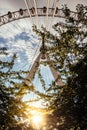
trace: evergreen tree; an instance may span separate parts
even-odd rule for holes
[[[55,68],[56,69],[61,72],[61,75],[63,72],[63,77],[66,76],[70,75],[70,73],[69,69],[72,64],[76,64],[76,62],[84,56],[84,53],[86,45],[87,29],[86,30],[87,22],[87,15],[86,17],[87,11],[87,7],[79,4],[76,7],[77,13],[76,11],[73,17],[72,15],[72,11],[70,11],[66,5],[63,6],[62,11],[64,13],[65,17],[64,23],[60,22],[56,23],[53,27],[54,31],[54,33],[49,32],[51,31],[46,30],[46,28],[42,27],[42,30],[37,29],[36,25],[35,27],[34,25],[33,30],[39,35],[37,36],[45,37],[45,42],[47,46],[47,54],[51,60],[50,64],[52,64]]]
[[[76,7],[76,15],[74,16],[71,15],[72,12],[68,8],[65,4],[62,9],[62,10],[65,16],[65,20],[64,23],[58,23],[53,26],[54,30],[55,30],[55,34],[53,34],[44,28],[42,28],[42,30],[37,29],[36,25],[33,28],[36,33],[43,38],[43,34],[45,37],[45,41],[48,46],[46,47],[50,48],[46,52],[51,60],[52,61],[48,64],[54,66],[56,70],[60,72],[62,80],[64,81],[64,85],[62,86],[56,85],[55,83],[48,89],[49,93],[50,91],[54,91],[53,96],[49,102],[50,102],[50,108],[55,110],[54,111],[54,112],[48,116],[47,120],[47,124],[46,128],[50,130],[56,128],[54,129],[65,130],[72,130],[70,129],[77,130],[86,130],[87,128],[87,102],[86,104],[87,96],[87,47],[87,6],[85,6],[78,4]]]
[[[22,101],[22,99],[25,93],[26,95],[26,92],[30,92],[29,91],[28,85],[27,87],[23,82],[24,82],[24,77],[23,75],[27,73],[23,71],[15,71],[13,70],[14,62],[16,58],[16,56],[14,53],[13,57],[11,57],[8,61],[8,54],[6,48],[0,48],[0,130],[7,130],[12,127],[14,127],[20,124],[22,124],[22,120],[23,122],[26,118],[26,113],[25,115],[26,107],[27,107],[26,103]]]

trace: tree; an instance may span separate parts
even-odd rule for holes
[[[65,129],[68,130],[72,129],[75,130],[86,130],[87,128],[87,115],[86,117],[87,110],[87,106],[86,102],[87,98],[87,80],[86,82],[87,74],[87,28],[86,30],[87,22],[87,6],[85,6],[78,4],[76,7],[76,17],[72,17],[70,9],[66,6],[67,5],[63,6],[62,10],[65,16],[65,20],[64,23],[58,23],[53,26],[54,30],[55,30],[55,34],[53,34],[44,28],[42,28],[42,30],[37,29],[35,25],[33,29],[40,36],[45,35],[45,42],[47,43],[48,47],[47,53],[52,60],[51,59],[50,65],[54,65],[55,69],[60,72],[62,80],[63,80],[65,85],[61,86],[55,84],[55,85],[51,87],[48,91],[54,91],[52,99],[50,101],[50,108],[54,109],[54,112],[50,115],[48,117],[48,122],[47,129],[51,129],[55,128],[61,130]]]
[[[0,130],[7,130],[11,128],[12,127],[16,127],[18,125],[22,124],[23,122],[26,118],[26,113],[25,115],[26,109],[26,108],[28,105],[24,102],[22,100],[23,96],[28,92],[29,92],[29,87],[24,84],[24,74],[26,74],[26,72],[22,71],[14,71],[13,66],[14,66],[14,62],[16,58],[16,57],[15,53],[12,57],[9,58],[11,59],[7,58],[8,56],[7,49],[5,48],[0,48]]]
[[[50,125],[53,125],[53,127],[58,129],[60,130],[64,129],[68,129],[68,130],[72,128],[72,129],[77,130],[86,130],[87,128],[87,101],[87,79],[86,81],[87,75],[87,53],[84,58],[79,61],[76,65],[71,67],[70,69],[73,73],[73,74],[69,79],[68,77],[67,84],[64,86],[59,88],[59,91],[57,96],[55,100],[54,101],[54,106],[56,106],[56,108],[51,117],[51,119],[55,118],[55,121]],[[50,121],[50,116],[49,119]]]
[[[65,16],[65,20],[64,23],[60,22],[55,24],[53,27],[53,28],[55,32],[53,35],[50,31],[46,30],[46,28],[42,27],[42,30],[37,29],[36,25],[35,27],[34,25],[33,29],[39,37],[40,35],[42,38],[44,34],[45,38],[45,41],[47,45],[48,49],[47,52],[46,52],[49,57],[49,58],[53,59],[50,64],[53,64],[56,69],[61,72],[61,75],[63,72],[63,76],[66,75],[68,76],[68,70],[70,75],[69,67],[70,69],[70,65],[74,64],[75,63],[81,58],[83,57],[85,49],[86,43],[87,32],[86,28],[87,22],[87,15],[86,17],[87,11],[86,12],[87,7],[86,6],[80,5],[78,4],[76,7],[77,12],[75,12],[76,16],[72,16],[72,10],[71,12],[65,4],[62,9],[62,10]],[[80,16],[82,17],[79,17]]]
[[[18,71],[14,71],[14,64],[16,57],[16,56],[14,53],[13,56],[9,58],[9,54],[7,53],[7,49],[5,48],[0,48],[0,130],[25,130],[29,129],[31,130],[35,130],[35,127],[34,129],[31,121],[32,115],[31,111],[36,110],[40,112],[44,111],[44,114],[46,110],[44,109],[37,108],[30,105],[31,104],[36,102],[40,100],[46,100],[44,99],[45,97],[47,99],[51,97],[42,93],[37,90],[35,90],[34,86],[30,84],[29,83],[28,79],[25,78],[27,73],[28,72],[26,72],[22,70]],[[37,99],[33,99],[28,101],[24,101],[22,100],[24,95],[29,94],[31,93],[32,92],[38,96]]]

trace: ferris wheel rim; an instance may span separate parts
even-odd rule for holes
[[[22,9],[22,8],[16,11],[10,12],[9,10],[8,13],[5,14],[0,16],[0,26],[4,25],[11,22],[21,19],[27,18],[36,17],[37,15],[34,11],[33,13],[33,7],[29,9],[29,10],[31,14],[30,16],[27,9]],[[62,18],[66,18],[66,16],[64,14],[62,9],[56,8],[56,11],[55,8],[49,8],[48,15],[48,17],[54,17],[52,18],[57,17]],[[46,17],[47,15],[46,10],[47,12],[47,8],[43,7],[44,8],[37,8],[38,14],[38,17]],[[75,18],[76,20],[77,16],[77,13],[73,11],[70,11],[70,16]],[[55,14],[54,12],[55,9]]]

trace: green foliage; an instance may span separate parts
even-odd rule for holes
[[[63,76],[70,76],[70,72],[69,68],[73,65],[71,64],[76,64],[80,58],[84,57],[84,53],[87,52],[87,46],[86,42],[87,34],[86,28],[87,24],[87,18],[86,13],[87,13],[86,9],[87,7],[82,5],[77,5],[76,10],[77,10],[76,15],[76,17],[69,15],[71,12],[69,8],[65,5],[62,10],[65,15],[65,23],[56,23],[53,27],[55,31],[55,34],[53,34],[42,27],[42,31],[36,28],[38,27],[34,26],[33,29],[38,35],[42,37],[44,34],[45,36],[45,41],[47,45],[48,49],[47,51],[47,55],[52,59],[50,64],[54,65],[54,67],[60,71]],[[83,19],[79,19],[78,14],[81,12],[83,15]],[[66,16],[66,12],[70,13]]]
[[[16,57],[15,53],[13,56],[10,60],[9,62],[8,60],[6,61],[2,58],[5,57],[5,60],[8,55],[6,51],[8,50],[1,48],[0,51],[0,130],[7,130],[11,127],[16,126],[22,119],[23,121],[26,116],[25,111],[26,105],[22,100],[24,94],[26,94],[26,89],[28,92],[28,90],[27,86],[23,83],[24,79],[24,78],[25,77],[21,76],[27,72],[22,71],[18,72],[13,70],[14,62]]]
[[[53,123],[53,127],[55,127],[59,129],[59,130],[63,129],[67,129],[68,130],[72,128],[72,129],[77,130],[86,130],[87,128],[87,101],[86,103],[87,99],[87,53],[86,56],[82,59],[74,66],[70,69],[73,73],[74,71],[73,75],[69,78],[68,77],[67,85],[63,86],[64,87],[59,87],[58,95],[54,101],[54,106],[57,106],[54,108],[56,108],[52,116],[57,120]],[[60,121],[61,117],[63,120],[64,121]],[[58,125],[57,127],[57,123],[59,123]]]
[[[64,5],[62,9],[65,16],[65,17],[69,17],[70,15],[70,9],[66,6],[68,5]]]
[[[60,71],[61,77],[63,81],[64,79],[65,85],[61,86],[57,85],[54,82],[53,85],[46,91],[50,93],[50,91],[51,91],[53,95],[49,102],[50,106],[50,108],[54,109],[54,112],[50,115],[48,116],[47,120],[47,124],[46,128],[52,130],[55,128],[59,130],[86,130],[87,128],[87,102],[86,104],[87,98],[87,6],[84,6],[80,4],[79,3],[76,7],[76,17],[74,14],[72,17],[71,13],[72,13],[65,4],[62,9],[62,10],[65,16],[65,20],[64,23],[57,23],[53,26],[55,33],[56,34],[53,34],[47,30],[45,29],[47,28],[42,27],[42,30],[37,29],[36,25],[33,28],[36,33],[40,36],[44,35],[46,44],[48,49],[46,53],[48,53],[47,54],[51,60],[50,66],[51,65],[53,65],[57,71]]]
[[[14,68],[14,64],[16,57],[15,53],[11,58],[10,56],[10,60],[6,60],[8,55],[7,50],[2,48],[0,50],[0,130],[16,130],[29,129],[33,130],[32,126],[29,123],[29,115],[31,119],[31,115],[30,111],[34,109],[31,105],[32,104],[36,103],[34,102],[39,102],[41,100],[45,101],[51,98],[53,96],[49,95],[48,95],[42,92],[42,93],[35,89],[33,85],[29,85],[29,86],[25,84],[25,79],[24,75],[28,73],[27,72],[20,70],[22,71],[14,71],[13,66]],[[31,94],[31,92],[38,96],[34,99],[28,101],[24,101],[22,100],[25,94]],[[45,83],[44,82],[40,72],[38,73],[40,80],[41,78],[41,82]],[[43,85],[44,88],[44,83]],[[5,57],[5,61],[4,59]]]

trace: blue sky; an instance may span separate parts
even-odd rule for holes
[[[39,40],[38,39],[38,38],[35,33],[33,33],[31,29],[28,29],[25,23],[26,22],[25,20],[21,20],[21,23],[26,26],[25,27],[20,24],[20,22],[16,21],[16,24],[15,22],[11,24],[6,25],[1,27],[0,34],[0,47],[6,47],[8,50],[9,53],[8,60],[15,52],[17,56],[16,62],[15,60],[14,70],[29,70],[31,65],[31,63],[32,65],[39,52],[40,44],[41,44]],[[44,80],[45,78],[46,83],[46,87],[48,87],[51,83],[53,79],[52,73],[51,72],[48,66],[47,67],[45,66],[41,66],[41,72],[43,75]],[[32,82],[36,88],[36,89],[41,91],[44,92],[42,86],[38,77],[38,73],[37,75],[36,73],[34,81]],[[24,97],[24,100],[28,100],[33,98],[34,94],[32,94],[32,96],[29,94]],[[15,26],[15,23],[18,28],[18,30],[16,30],[14,24]],[[19,28],[20,26],[20,30]],[[27,21],[28,23],[28,20]]]
[[[13,30],[11,31],[12,30],[8,31],[8,26],[6,25],[2,27],[1,26],[0,35],[0,47],[5,47],[9,50],[8,51],[10,54],[11,55],[15,53],[16,53],[18,58],[17,57],[17,62],[20,63],[20,68],[21,66],[21,62],[26,64],[25,65],[25,66],[30,63],[32,62],[32,58],[33,58],[35,53],[39,54],[38,53],[38,50],[39,44],[37,36],[34,34],[33,33],[31,30],[26,30],[26,27],[25,30],[27,31],[22,30],[22,28],[20,25],[21,29],[21,30],[16,31],[18,32],[14,31],[14,26],[15,22],[11,28]],[[16,23],[17,25],[17,22]]]
[[[9,53],[8,60],[15,52],[17,56],[16,62],[15,60],[14,70],[29,70],[32,63],[33,64],[35,60],[35,59],[39,53],[39,49],[41,45],[41,43],[37,36],[36,35],[32,30],[29,23],[29,19],[24,19],[16,21],[15,21],[11,23],[9,23],[0,27],[0,47],[6,47],[8,50]],[[44,76],[46,83],[47,88],[51,83],[53,79],[52,73],[51,72],[48,66],[47,67],[45,66],[41,66],[41,73],[43,73],[43,78]],[[38,74],[36,74],[33,83],[35,85],[36,89],[37,89],[44,92],[41,84],[39,79],[38,78]],[[32,99],[34,95],[33,93],[32,96],[29,94],[27,95],[26,95],[24,99],[27,100],[30,98]]]
[[[9,57],[15,53],[17,54],[17,60],[15,61],[15,65],[14,69],[25,69],[29,70],[30,65],[33,64],[33,63],[39,52],[39,50],[41,43],[36,35],[32,30],[32,21],[31,23],[30,19],[24,19],[16,21],[9,23],[0,27],[0,48],[3,47],[8,47]],[[0,0],[0,15],[6,14],[9,11],[15,11],[20,9],[21,8],[26,8],[24,2],[24,0]],[[87,6],[87,0],[59,0],[58,6],[60,9],[63,4],[67,4],[68,6],[71,10],[75,10],[75,6],[78,4],[83,4]],[[48,75],[47,76],[45,79],[48,86],[48,82],[50,83],[53,79],[52,74],[51,76],[50,71],[48,67],[47,68],[43,67],[41,69],[43,68],[43,76],[45,75],[45,71],[46,71]],[[38,7],[42,7],[46,4],[46,0],[36,0],[38,3]],[[36,85],[37,86],[41,86],[39,79],[38,82]],[[37,75],[35,80],[34,78],[34,85],[37,80],[38,76]],[[34,20],[36,24],[36,18],[32,19]],[[51,2],[50,6],[52,6],[53,3]],[[42,21],[44,21],[44,19],[39,19]],[[56,21],[54,18],[54,22]],[[51,22],[51,20],[48,21]],[[54,0],[50,0],[52,1]],[[49,78],[50,76],[50,80]]]

